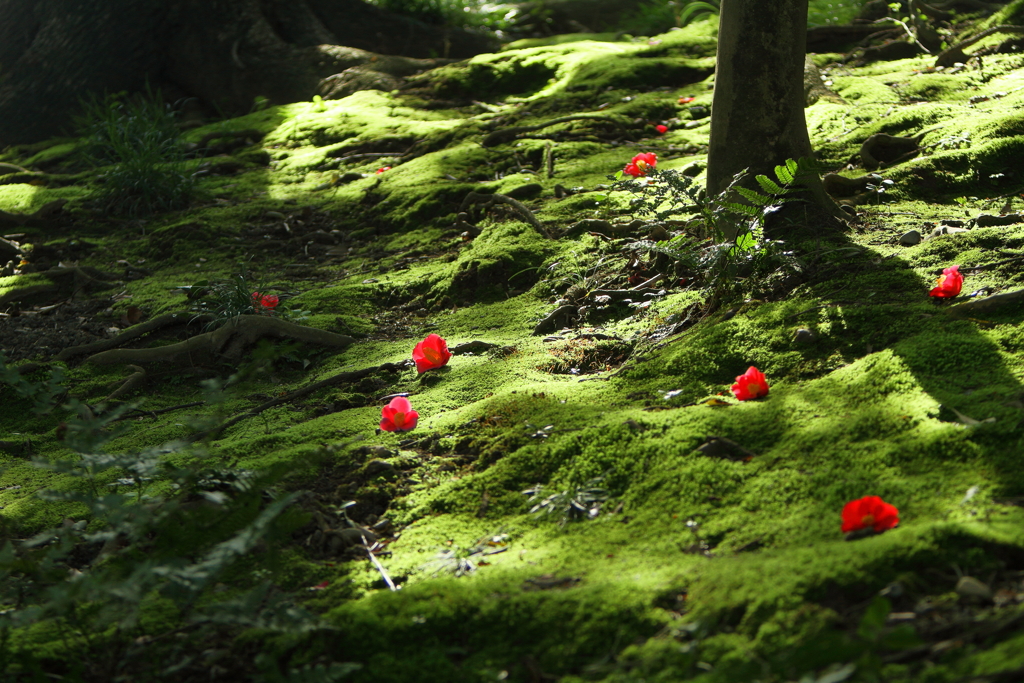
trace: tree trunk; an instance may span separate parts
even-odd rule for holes
[[[716,194],[724,190],[735,175],[747,169],[750,175],[744,185],[759,191],[753,175],[762,174],[774,179],[774,167],[788,160],[813,157],[805,117],[804,70],[808,0],[778,0],[774,2],[759,0],[722,0],[721,7],[707,177],[708,194]],[[825,192],[818,177],[807,178],[806,199],[830,216],[843,215]]]
[[[433,26],[390,13],[357,0],[25,0],[0,0],[0,146],[29,142],[70,131],[71,118],[86,95],[141,90],[147,82],[182,96],[195,96],[227,116],[248,112],[257,96],[281,103],[311,98],[321,80],[350,67],[370,62],[375,53],[426,58],[464,58],[495,47],[487,37],[460,30]],[[438,63],[394,58],[373,60],[373,68],[398,77]]]

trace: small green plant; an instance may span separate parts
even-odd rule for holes
[[[83,113],[76,119],[79,131],[88,141],[87,159],[95,166],[103,168],[99,200],[103,209],[119,215],[136,216],[162,211],[179,209],[188,205],[195,188],[195,179],[186,159],[173,113],[159,98],[159,93],[147,89],[144,95],[130,99],[121,94],[101,99],[94,97],[82,102]]]
[[[208,328],[218,327],[228,321],[240,315],[266,315],[295,320],[300,320],[308,317],[309,311],[292,309],[286,304],[282,304],[278,296],[271,294],[264,280],[251,278],[246,268],[224,281],[201,280],[191,285],[177,287],[185,292],[192,310],[198,315],[207,315],[211,317]]]
[[[616,175],[613,188],[635,194],[629,204],[635,214],[663,221],[689,215],[683,230],[666,240],[656,241],[642,240],[625,245],[625,251],[645,253],[663,258],[662,269],[672,266],[675,274],[702,281],[712,294],[712,302],[718,301],[734,287],[738,280],[758,272],[764,274],[781,269],[799,269],[800,264],[781,242],[764,239],[764,227],[767,217],[786,203],[799,200],[796,195],[801,178],[814,171],[811,160],[790,160],[774,168],[775,180],[763,175],[754,176],[761,192],[740,185],[748,174],[742,172],[733,177],[728,186],[717,195],[711,196],[691,178],[673,169],[661,170],[651,167],[641,179],[623,178],[622,172]]]
[[[609,499],[610,495],[603,485],[607,475],[600,475],[590,479],[584,483],[559,492],[549,494],[541,484],[522,492],[529,497],[529,502],[533,504],[528,512],[542,515],[558,515],[559,525],[563,526],[571,521],[596,518],[600,513],[602,505]]]

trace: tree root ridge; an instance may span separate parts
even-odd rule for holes
[[[162,347],[143,349],[111,349],[89,356],[84,362],[100,365],[135,364],[184,361],[192,365],[223,360],[234,362],[240,360],[245,350],[261,338],[268,337],[286,339],[342,349],[356,341],[351,337],[304,326],[276,318],[254,315],[243,315],[235,318],[216,330],[196,336],[182,342]]]
[[[998,33],[1024,33],[1024,26],[1010,25],[1000,25],[985,30],[969,39],[965,40],[950,47],[940,53],[935,62],[935,67],[946,67],[953,66],[956,62],[965,63],[969,57],[962,51],[966,48],[991,35]]]
[[[212,316],[194,316],[187,312],[165,314],[125,330],[115,337],[86,344],[67,348],[63,350],[56,356],[56,360],[65,361],[80,355],[92,355],[110,349],[116,348],[134,339],[153,331],[175,324],[197,322],[209,323],[213,320]]]
[[[583,114],[576,114],[555,118],[539,124],[524,126],[516,126],[497,130],[490,133],[484,138],[481,144],[485,147],[493,147],[513,140],[523,133],[533,132],[554,125],[579,120],[594,120],[616,124],[621,124],[625,122],[617,118],[605,115]]]
[[[273,407],[303,398],[319,390],[324,388],[356,381],[380,372],[400,372],[411,364],[407,361],[402,363],[386,363],[356,371],[343,372],[321,381],[311,384],[278,397],[269,400],[244,413],[234,416],[205,435],[217,439],[225,430],[246,419],[256,416]]]
[[[464,213],[468,207],[474,204],[483,204],[485,209],[500,203],[507,204],[528,223],[543,235],[550,238],[551,236],[529,208],[517,200],[503,194],[484,194],[471,191],[462,202],[459,211]]]

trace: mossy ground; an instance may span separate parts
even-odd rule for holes
[[[674,289],[648,306],[594,310],[577,327],[619,338],[613,343],[546,341],[532,330],[572,284],[626,283],[626,242],[593,234],[552,240],[501,207],[473,217],[480,234],[464,236],[456,217],[468,192],[505,192],[536,183],[524,200],[552,235],[582,218],[619,218],[628,212],[625,195],[592,192],[638,151],[658,151],[661,169],[703,162],[709,133],[693,106],[710,104],[715,27],[700,21],[686,29],[638,42],[612,42],[612,35],[525,45],[435,70],[407,93],[361,92],[338,101],[291,104],[194,131],[192,141],[214,130],[258,129],[264,138],[226,175],[207,175],[191,209],[134,221],[108,220],[88,212],[88,187],[0,186],[0,209],[24,212],[65,197],[76,220],[62,236],[29,229],[24,240],[55,244],[84,239],[94,247],[81,263],[116,270],[121,259],[145,265],[152,275],[124,282],[108,313],[112,322],[131,304],[154,316],[186,307],[179,285],[231,276],[244,264],[287,302],[312,313],[306,324],[362,337],[342,353],[308,350],[305,364],[280,360],[235,389],[220,410],[234,415],[272,395],[349,370],[406,360],[414,344],[432,331],[454,345],[479,339],[505,349],[501,353],[455,356],[446,368],[420,377],[410,368],[277,407],[231,428],[210,446],[214,459],[253,468],[296,462],[290,486],[311,488],[324,506],[357,499],[364,513],[390,517],[400,531],[381,560],[403,589],[389,593],[374,568],[360,560],[335,565],[297,545],[287,549],[282,585],[293,590],[331,581],[305,601],[330,619],[337,630],[281,649],[299,663],[320,655],[364,665],[350,680],[780,681],[854,661],[863,680],[882,670],[886,680],[949,681],[1023,666],[1019,629],[884,665],[885,639],[854,635],[865,607],[895,580],[905,588],[900,610],[951,592],[959,573],[1004,582],[1024,568],[1024,318],[1019,306],[964,320],[926,294],[941,269],[957,263],[966,276],[964,294],[1020,289],[1024,225],[979,228],[900,247],[899,234],[945,219],[1020,210],[1024,61],[1019,54],[989,54],[983,66],[934,72],[927,57],[858,67],[821,64],[846,105],[821,101],[806,110],[813,143],[826,164],[844,165],[870,134],[923,135],[921,156],[881,172],[896,183],[877,205],[864,205],[844,244],[819,248],[811,277],[781,297],[735,300],[683,333],[654,339],[705,295]],[[7,456],[0,494],[5,520],[28,533],[75,515],[75,508],[37,500],[36,490],[67,485],[60,477]],[[568,522],[530,515],[524,489],[570,490],[600,476],[610,497],[594,520]],[[846,543],[839,531],[839,512],[846,500],[876,494],[900,507],[900,527],[879,536]],[[10,393],[0,393],[3,439],[29,436],[38,455],[68,457],[53,422],[27,416]],[[507,545],[460,579],[425,569],[442,548],[466,549],[500,534]],[[128,452],[188,435],[185,418],[139,418],[113,448]],[[412,434],[377,433],[381,398],[406,391],[422,417]],[[139,394],[153,411],[198,399],[198,380],[171,375]],[[124,372],[71,364],[69,388],[84,401],[105,396]],[[605,118],[559,123],[493,148],[479,144],[488,131],[587,111]],[[732,402],[727,387],[751,364],[768,374],[772,393],[753,403]],[[366,444],[389,448],[390,476],[352,478],[370,457],[352,449]],[[695,450],[712,436],[728,438],[754,454],[747,459],[712,458]],[[24,164],[47,162],[47,150],[9,151],[1,158]],[[0,278],[0,295],[39,279],[38,274]],[[65,140],[49,148],[58,160],[75,148]],[[998,619],[1016,607],[970,616]],[[812,331],[812,342],[793,338],[798,327]],[[577,193],[555,198],[556,184]],[[542,164],[553,153],[554,177]],[[345,171],[366,174],[342,183]]]

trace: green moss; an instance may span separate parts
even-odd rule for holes
[[[892,202],[860,208],[862,220],[841,245],[810,245],[804,284],[782,297],[731,302],[704,317],[707,293],[670,284],[650,307],[581,311],[575,327],[546,339],[532,331],[572,284],[625,289],[635,255],[623,249],[642,234],[616,239],[562,232],[582,218],[632,219],[625,193],[592,192],[638,151],[657,150],[661,169],[705,161],[708,127],[683,128],[690,114],[676,99],[689,93],[708,106],[714,22],[700,22],[649,41],[550,40],[434,70],[401,94],[361,92],[341,100],[278,107],[188,133],[192,142],[213,131],[256,129],[265,135],[236,175],[202,179],[203,197],[185,212],[155,216],[143,225],[108,225],[84,212],[74,230],[98,245],[81,263],[107,269],[121,259],[144,259],[154,275],[122,283],[115,311],[137,304],[153,315],[187,306],[178,286],[233,275],[244,263],[296,307],[312,312],[307,325],[359,336],[342,352],[298,348],[308,365],[279,358],[236,387],[223,404],[130,419],[111,449],[126,453],[190,435],[191,415],[242,415],[268,399],[351,370],[407,361],[414,345],[432,331],[456,345],[481,340],[497,348],[453,357],[445,368],[420,375],[408,366],[332,386],[242,420],[209,445],[210,462],[258,469],[284,464],[312,493],[302,503],[322,512],[352,500],[397,525],[378,558],[403,589],[391,594],[362,551],[354,561],[315,549],[308,530],[285,542],[278,585],[306,598],[336,626],[314,643],[292,635],[281,648],[312,662],[319,650],[365,665],[353,680],[531,680],[526,660],[563,681],[792,680],[864,654],[853,633],[863,607],[890,582],[900,580],[911,600],[950,595],[956,579],[936,575],[952,565],[987,580],[1000,562],[1019,570],[1022,512],[1006,503],[1024,493],[1020,432],[1024,337],[1019,306],[963,320],[926,295],[941,269],[958,263],[967,278],[963,293],[1024,287],[1014,256],[1024,245],[1022,226],[979,228],[902,248],[898,235],[965,212],[952,198],[967,195],[969,213],[1017,211],[1024,75],[1012,55],[986,55],[985,74],[922,73],[925,59],[870,65],[833,78],[848,105],[820,102],[806,110],[812,138],[823,159],[844,166],[874,132],[921,137],[922,153],[883,172],[895,181]],[[74,484],[8,453],[0,485],[3,520],[24,536],[82,511],[34,497],[45,486],[66,490]],[[891,680],[956,680],[1020,666],[1016,633],[949,655],[926,672],[912,662],[884,669]],[[571,492],[597,476],[609,495],[596,518],[558,525],[558,515],[531,515],[527,488]],[[876,494],[899,506],[901,526],[882,535],[846,543],[838,528],[845,501]],[[26,420],[9,390],[0,395],[0,441],[31,440],[39,457],[70,457],[55,435],[58,416]],[[559,124],[492,148],[479,144],[489,131],[587,111],[602,105],[616,129],[585,121]],[[284,224],[301,234],[307,225],[331,233],[333,255],[307,259],[299,248],[253,249]],[[433,573],[437,551],[508,535],[463,579]],[[530,182],[541,189],[528,203],[544,233],[500,207],[462,206],[469,193],[508,192]],[[160,378],[134,395],[156,410],[200,400],[199,377]],[[68,368],[75,396],[94,402],[124,378],[124,370],[83,365]],[[83,187],[51,188],[0,186],[1,208],[28,212],[55,197],[79,197]],[[411,433],[377,432],[382,401],[407,393],[421,418]],[[771,393],[757,401],[734,401],[729,386],[751,364],[767,373]],[[449,97],[502,102],[484,107],[454,100],[428,110],[418,86]],[[702,447],[712,437],[727,438],[745,450],[729,459]],[[619,370],[592,361],[606,351],[630,356]],[[0,279],[0,293],[43,280],[23,276]],[[378,458],[396,470],[368,479],[365,465]],[[55,634],[39,629],[40,648],[61,655]],[[674,119],[672,133],[657,138],[647,122]],[[204,370],[224,379],[240,368],[226,364]],[[367,175],[340,185],[334,179],[350,170]],[[692,313],[685,330],[659,336]],[[542,165],[550,143],[555,177]],[[797,341],[799,327],[814,332],[812,341]]]

